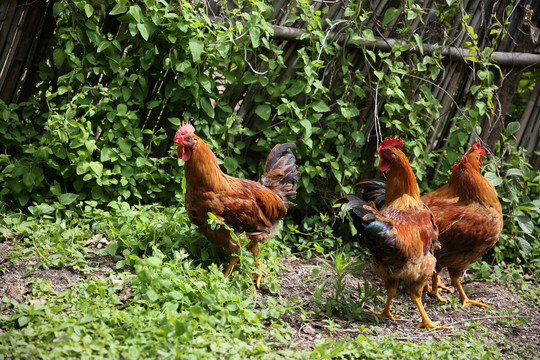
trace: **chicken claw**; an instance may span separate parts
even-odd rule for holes
[[[384,311],[379,312],[371,311],[367,311],[367,312],[377,316],[380,317],[386,317],[393,321],[398,318],[400,318],[400,316],[391,314],[390,311],[385,311],[386,308],[382,310]]]
[[[457,290],[459,294],[462,301],[462,307],[464,307],[470,305],[481,306],[479,307],[489,308],[489,306],[477,300],[470,300],[467,296],[459,280],[459,276],[452,276],[451,279],[452,283]]]
[[[477,300],[471,300],[467,298],[462,302],[462,307],[464,307],[470,305],[481,306],[479,307],[489,308],[489,306]]]
[[[422,304],[421,299],[420,297],[415,294],[411,293],[411,296],[413,301],[417,306],[419,310],[420,314],[422,318],[422,322],[416,326],[418,327],[416,328],[436,329],[434,328],[441,329],[450,329],[450,327],[437,327],[440,323],[440,321],[432,322],[429,318]]]
[[[239,261],[239,258],[237,257],[233,257],[230,262],[224,274],[224,277],[227,278],[228,278],[234,267]]]
[[[441,296],[440,293],[441,289],[445,289],[449,290],[446,286],[441,280],[437,273],[434,273],[432,277],[432,288],[427,291],[429,292],[427,292],[430,296],[435,297],[441,302],[445,302],[448,300],[447,299]]]
[[[253,276],[255,281],[256,281],[256,287],[259,288],[260,288],[260,283],[263,276],[268,276],[269,274],[263,270],[259,260],[257,260],[256,264],[256,268],[263,274],[259,274],[255,272],[253,272]]]
[[[399,318],[399,316],[391,314],[390,309],[391,303],[397,291],[397,282],[396,284],[388,285],[388,289],[387,290],[388,294],[387,301],[384,308],[381,312],[369,311],[368,312],[380,317],[386,317],[393,321],[397,318]]]
[[[437,288],[436,290],[429,291],[428,294],[433,297],[437,298],[440,302],[447,302],[447,299],[441,296],[440,294],[441,288]]]

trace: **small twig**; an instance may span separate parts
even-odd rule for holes
[[[417,339],[423,339],[427,337],[425,336],[431,334],[442,329],[443,327],[447,327],[453,325],[470,321],[486,320],[490,320],[500,318],[521,318],[532,319],[528,316],[512,315],[506,316],[500,316],[486,317],[482,317],[470,319],[466,319],[452,322],[448,324],[445,324],[433,329],[428,330],[420,336],[416,336],[398,337],[392,339],[400,341],[406,340]]]
[[[320,51],[317,58],[317,60],[318,62],[320,58],[326,41],[331,32],[331,31],[334,27],[335,26],[341,23],[348,22],[352,22],[348,20],[341,20],[331,25],[329,29],[328,29],[322,42]]]
[[[206,44],[218,44],[222,43],[231,42],[235,43],[238,40],[245,36],[248,32],[249,31],[245,31],[244,33],[237,37],[231,40],[226,40],[213,42],[209,42]]]
[[[378,115],[378,94],[379,82],[377,82],[377,85],[375,90],[374,109],[374,120],[375,124],[374,125],[376,134],[377,146],[378,147],[382,141],[382,133],[380,125],[380,121]]]
[[[247,47],[244,47],[244,59],[245,61],[254,73],[258,75],[264,75],[269,72],[268,71],[267,69],[265,72],[260,72],[256,71],[250,63],[247,58]]]
[[[471,321],[486,320],[491,320],[501,318],[525,318],[530,320],[532,318],[528,316],[514,315],[507,315],[505,316],[491,316],[481,317],[469,319],[465,319],[452,322],[448,324],[445,324],[433,329],[428,330],[426,333],[431,333],[436,331],[444,327],[451,326],[457,324]]]

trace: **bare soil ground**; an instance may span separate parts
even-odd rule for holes
[[[460,306],[443,305],[437,300],[424,294],[423,303],[427,313],[432,321],[441,321],[441,326],[451,326],[451,330],[434,330],[419,329],[415,327],[421,320],[418,310],[412,301],[405,283],[401,283],[392,305],[392,313],[401,316],[394,321],[384,318],[378,321],[372,316],[374,321],[349,321],[346,316],[334,315],[330,317],[323,315],[312,315],[309,322],[301,320],[299,314],[293,314],[287,321],[295,333],[293,338],[300,348],[307,350],[312,349],[314,340],[330,337],[337,339],[345,337],[355,338],[360,334],[376,337],[390,335],[399,340],[417,342],[428,340],[437,341],[442,338],[456,334],[466,332],[470,323],[478,323],[486,329],[492,342],[501,348],[502,352],[509,343],[527,347],[531,350],[530,354],[523,354],[525,358],[532,358],[540,354],[540,313],[537,305],[526,301],[520,295],[499,283],[464,280],[463,284],[469,298],[480,300],[491,307],[489,312],[477,306],[468,306],[464,308]],[[313,299],[314,284],[308,281],[313,268],[323,266],[319,259],[303,260],[291,256],[283,259],[282,264],[286,270],[280,275],[281,283],[281,296],[288,298],[295,297],[299,298],[305,310],[315,310],[317,306]],[[369,304],[365,310],[382,310],[386,296],[386,290],[380,285],[379,293],[381,300],[378,304]],[[373,283],[381,283],[368,266],[362,270],[362,278]],[[359,280],[349,275],[346,281],[347,287],[354,291]],[[332,330],[327,321],[331,320],[340,327]],[[448,298],[456,295],[444,292],[443,296]],[[521,317],[526,319],[526,325],[516,319]],[[450,280],[443,270],[443,280]],[[326,276],[332,276],[327,271]]]
[[[430,331],[415,328],[421,320],[417,308],[411,301],[406,284],[401,284],[392,305],[392,312],[401,317],[393,321],[386,319],[377,320],[372,315],[373,321],[348,320],[346,316],[335,314],[331,316],[317,315],[317,305],[312,296],[317,283],[308,281],[314,268],[324,268],[319,259],[303,260],[290,255],[282,261],[283,271],[280,276],[281,283],[280,294],[272,296],[264,286],[260,291],[262,295],[271,296],[282,299],[298,298],[305,311],[313,311],[307,321],[301,319],[299,312],[295,314],[288,314],[285,320],[293,331],[293,340],[301,350],[309,350],[313,348],[315,340],[329,337],[339,339],[346,337],[355,338],[360,334],[375,337],[390,335],[399,340],[417,342],[432,340],[438,341],[442,338],[462,332],[467,332],[471,323],[478,323],[488,331],[491,341],[504,352],[509,343],[527,347],[532,353],[523,355],[525,359],[540,354],[540,323],[539,304],[528,303],[521,295],[502,284],[482,281],[463,281],[469,298],[481,300],[492,308],[490,312],[475,306],[465,307],[443,305],[433,298],[424,295],[423,303],[430,318],[434,321],[440,320],[442,326],[451,326],[451,330]],[[49,281],[54,291],[61,291],[71,284],[87,277],[97,279],[115,270],[115,261],[109,256],[94,254],[89,259],[98,270],[89,275],[80,274],[67,268],[59,269],[35,269],[36,259],[26,259],[11,264],[8,252],[13,245],[9,240],[0,242],[0,298],[5,295],[20,302],[36,302],[31,299],[32,279],[39,278]],[[385,289],[381,286],[378,292],[380,296],[377,304],[368,304],[365,310],[381,310],[387,295]],[[368,266],[362,272],[362,278],[373,283],[379,282]],[[359,280],[349,275],[346,279],[346,287],[355,290]],[[322,272],[322,278],[332,276],[328,270]],[[526,323],[518,321],[517,317],[526,318]],[[455,295],[447,293],[443,296],[450,297]],[[332,327],[328,323],[338,325]]]

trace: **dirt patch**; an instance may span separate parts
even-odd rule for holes
[[[411,300],[406,283],[401,283],[392,305],[392,312],[401,317],[393,321],[385,319],[369,321],[349,320],[344,316],[311,315],[308,321],[302,321],[299,314],[291,314],[287,320],[294,333],[293,339],[301,350],[311,350],[315,340],[329,337],[337,339],[345,337],[355,338],[360,334],[376,337],[390,335],[399,340],[418,342],[429,340],[439,341],[443,338],[467,332],[471,324],[479,324],[486,329],[493,344],[497,345],[504,354],[507,344],[529,347],[531,356],[540,352],[540,315],[537,307],[525,301],[517,294],[501,284],[482,281],[462,281],[469,298],[480,300],[491,307],[489,311],[475,306],[462,307],[443,303],[424,294],[423,304],[432,321],[441,321],[441,326],[451,326],[451,330],[429,331],[425,329],[417,329],[416,325],[421,321],[418,310]],[[314,310],[318,307],[313,298],[313,294],[316,284],[309,280],[313,268],[324,268],[318,259],[304,260],[290,256],[281,261],[285,269],[280,276],[281,282],[281,296],[286,298],[297,297],[306,311]],[[377,304],[367,304],[366,310],[381,310],[386,299],[386,290],[381,286],[378,292],[380,299]],[[361,271],[361,277],[372,283],[381,283],[368,266]],[[352,290],[356,289],[359,280],[349,275],[345,285]],[[448,276],[443,271],[442,276],[443,280],[448,281]],[[442,295],[448,298],[457,295],[446,293]],[[332,275],[328,272],[322,274],[322,278]],[[329,319],[335,325],[329,326]]]
[[[47,281],[54,292],[64,291],[70,284],[78,282],[88,277],[94,279],[98,279],[105,276],[115,269],[116,263],[112,257],[99,254],[100,253],[92,251],[87,255],[87,260],[91,266],[95,267],[95,271],[90,274],[84,274],[75,271],[67,267],[63,268],[51,268],[47,269],[37,268],[38,258],[34,257],[11,263],[9,252],[14,245],[11,241],[7,240],[0,243],[0,296],[5,295],[20,302],[24,302],[24,297],[32,292],[33,284],[34,279],[41,279]]]
[[[406,284],[401,284],[392,305],[392,312],[401,317],[393,321],[387,319],[377,320],[374,316],[370,316],[371,320],[350,320],[344,316],[308,315],[307,320],[301,318],[300,312],[286,314],[284,319],[293,331],[293,340],[300,350],[312,350],[315,340],[329,338],[340,339],[346,337],[355,338],[360,334],[373,337],[390,335],[399,340],[417,342],[428,340],[438,341],[442,338],[469,331],[470,323],[479,323],[490,334],[489,339],[503,351],[510,344],[528,347],[531,355],[540,353],[540,318],[537,304],[528,303],[519,295],[501,284],[482,281],[465,281],[464,285],[470,298],[480,300],[492,307],[489,312],[474,306],[469,306],[463,309],[455,305],[443,305],[434,299],[424,295],[423,303],[430,318],[434,321],[440,320],[442,326],[450,325],[453,329],[434,332],[416,328],[420,318],[417,308],[411,301]],[[9,259],[9,250],[15,245],[7,240],[0,243],[0,298],[4,295],[21,302],[31,294],[34,279],[38,278],[48,281],[55,292],[64,290],[71,284],[89,277],[98,279],[114,271],[116,262],[113,258],[91,251],[87,259],[95,269],[91,274],[82,274],[67,268],[34,269],[38,259],[24,259],[12,264]],[[318,310],[313,294],[318,283],[310,280],[313,269],[321,270],[319,280],[332,276],[319,259],[303,260],[290,255],[282,261],[283,271],[280,275],[280,295],[271,295],[264,286],[260,291],[262,295],[271,296],[281,299],[297,298],[296,302],[307,312]],[[381,286],[378,290],[379,299],[376,304],[368,303],[365,310],[382,310],[387,293]],[[374,284],[381,282],[367,266],[361,272],[361,278]],[[345,280],[346,287],[355,290],[359,280],[349,275]],[[518,317],[526,318],[526,324],[517,320]],[[126,300],[131,296],[127,293],[121,299]],[[39,301],[44,299],[33,299],[27,303]],[[456,296],[451,294],[443,294],[447,297]],[[442,273],[444,281],[447,275]]]

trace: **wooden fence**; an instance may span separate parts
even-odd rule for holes
[[[496,84],[500,87],[494,95],[495,113],[492,117],[483,121],[481,137],[488,147],[493,147],[500,137],[511,102],[524,73],[540,68],[540,55],[537,47],[540,41],[540,30],[534,26],[539,26],[540,1],[528,0],[519,1],[473,0],[462,0],[462,11],[470,15],[468,24],[478,36],[479,47],[492,46],[490,32],[495,22],[504,19],[510,23],[507,27],[508,35],[496,46],[495,61],[501,69],[502,76],[496,72]],[[38,65],[47,53],[48,42],[54,31],[54,20],[52,16],[53,1],[15,0],[5,0],[0,5],[0,99],[9,104],[24,101],[32,94],[38,80]],[[430,134],[428,151],[439,149],[446,145],[443,139],[447,138],[456,124],[450,121],[464,107],[471,103],[470,89],[475,80],[475,69],[473,64],[464,60],[463,44],[468,38],[457,15],[448,21],[454,21],[444,34],[432,13],[440,1],[434,0],[418,0],[417,4],[425,9],[431,9],[422,18],[417,18],[413,24],[414,32],[421,35],[425,51],[441,51],[437,43],[446,39],[452,39],[442,50],[445,59],[444,77],[428,84],[432,92],[441,105],[440,118],[432,120],[433,130]],[[275,10],[269,21],[274,27],[274,39],[284,51],[284,61],[287,66],[276,80],[292,77],[299,47],[304,46],[298,37],[307,27],[302,20],[290,21],[290,14],[297,3],[291,0],[278,0],[273,2]],[[371,70],[365,62],[361,46],[384,50],[389,48],[399,33],[391,26],[399,23],[401,14],[385,27],[381,26],[381,20],[389,7],[400,7],[401,2],[394,0],[372,0],[363,2],[371,11],[365,26],[376,34],[376,41],[359,44],[349,40],[347,49],[358,68],[367,73]],[[540,166],[540,156],[533,153],[539,149],[540,117],[540,79],[539,77],[520,118],[511,120],[520,122],[521,128],[516,135],[518,146],[527,150],[527,159],[537,170]],[[264,89],[257,83],[226,90],[227,96],[226,100],[232,108],[236,108],[246,124],[256,121],[254,95],[264,93]],[[333,24],[327,28],[328,41],[344,42],[347,22],[336,22],[343,17],[347,2],[336,0],[330,1],[316,0],[312,2]],[[371,131],[375,122],[375,114],[381,111],[383,105],[370,98],[357,105],[361,112],[359,119],[365,123],[367,131]],[[143,126],[154,128],[159,125],[159,119],[167,116],[149,113],[143,115]],[[209,15],[219,18],[219,8],[215,1],[209,0],[207,6]],[[333,76],[327,72],[324,76],[325,86],[332,86]],[[254,57],[248,59],[255,68],[265,66]],[[164,84],[151,84],[156,93]],[[230,0],[228,6],[235,6]],[[413,48],[411,52],[420,50]]]

